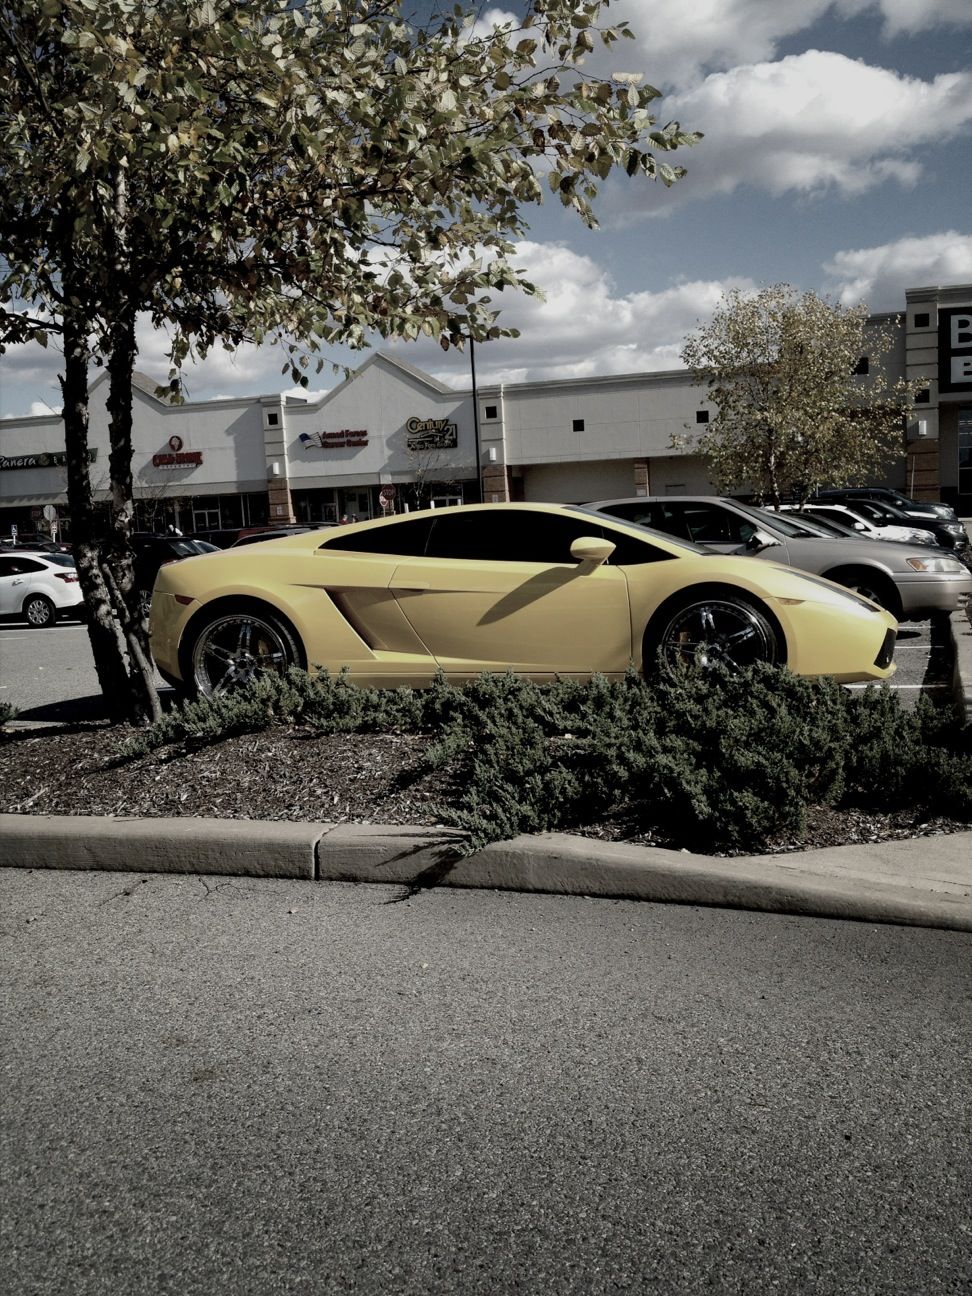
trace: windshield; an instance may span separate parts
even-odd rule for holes
[[[824,533],[816,529],[816,523],[795,522],[790,515],[785,516],[749,505],[741,504],[733,501],[734,506],[752,518],[760,525],[774,530],[780,534],[790,538],[820,537]]]
[[[855,527],[853,519],[848,515],[846,520],[829,517],[825,518],[814,512],[811,519],[814,524],[822,528],[826,527],[829,534],[835,534],[843,537],[850,536],[861,538],[862,532]]]
[[[45,560],[55,565],[72,568],[76,565],[73,556],[61,553],[51,552],[45,554]]]
[[[799,525],[803,526],[820,535],[829,536],[845,536],[849,533],[855,535],[852,525],[843,525],[816,515],[810,515],[787,513],[787,518],[792,521],[796,515]]]

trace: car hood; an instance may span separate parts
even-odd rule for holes
[[[928,546],[907,541],[828,537],[776,537],[784,544],[795,565],[818,564],[835,566],[839,564],[856,560],[879,566],[890,572],[914,573],[905,560],[910,556],[928,557]],[[774,546],[760,551],[760,555],[772,560]],[[745,552],[741,546],[736,552]],[[951,556],[946,550],[942,556]]]

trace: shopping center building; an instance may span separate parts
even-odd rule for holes
[[[486,386],[473,391],[450,388],[392,355],[374,352],[351,377],[314,403],[274,395],[171,405],[156,395],[156,383],[138,374],[134,390],[134,471],[138,527],[159,530],[172,523],[185,532],[270,523],[339,521],[432,504],[509,500],[577,502],[639,494],[715,493],[693,442],[716,412],[684,370]],[[902,427],[901,454],[878,480],[919,498],[949,501],[962,516],[972,516],[972,285],[909,289],[902,311],[874,317],[875,324],[892,325],[896,344],[890,363],[894,375],[922,380],[925,385]],[[54,415],[0,421],[0,535],[38,530],[52,513],[67,536],[63,425]],[[91,472],[97,499],[108,500],[107,381],[103,376],[92,385],[90,421]]]

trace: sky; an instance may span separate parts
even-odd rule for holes
[[[972,282],[972,0],[691,0],[615,0],[607,14],[612,23],[624,18],[640,36],[589,56],[589,68],[599,73],[638,72],[664,93],[655,106],[660,125],[672,119],[705,135],[701,143],[670,158],[688,168],[688,176],[670,189],[647,181],[610,180],[595,205],[600,227],[592,232],[556,199],[528,212],[530,235],[518,246],[517,259],[544,293],[543,302],[515,294],[496,296],[502,323],[520,330],[520,338],[478,344],[475,357],[478,383],[515,382],[675,369],[686,334],[709,318],[726,291],[783,282],[878,312],[903,308],[905,288]],[[219,352],[185,370],[187,397],[194,400],[283,392],[313,398],[341,380],[328,369],[312,379],[309,392],[288,386],[280,350],[245,347],[235,355]],[[59,411],[58,353],[30,344],[0,356],[0,418]],[[470,386],[469,353],[443,352],[429,340],[409,344],[377,341],[376,345],[454,387]],[[163,383],[168,372],[164,338],[145,326],[139,328],[139,369]],[[328,359],[354,367],[370,354],[334,349]],[[502,4],[483,17],[502,17]]]

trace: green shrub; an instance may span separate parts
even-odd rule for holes
[[[450,686],[440,674],[427,690],[358,688],[344,674],[311,676],[297,669],[262,680],[246,691],[184,705],[132,740],[125,754],[136,756],[170,743],[193,747],[278,724],[300,724],[324,733],[418,732],[432,739],[422,756],[425,770],[439,770],[449,791],[438,818],[466,832],[469,849],[524,833],[564,830],[595,824],[608,816],[624,820],[630,829],[701,850],[757,851],[783,836],[798,838],[812,805],[912,808],[917,812],[972,818],[972,738],[927,703],[908,713],[886,686],[852,693],[830,680],[809,680],[775,668],[755,667],[739,674],[687,672],[650,684],[632,671],[623,681],[532,683],[508,674],[483,676],[463,686]]]

